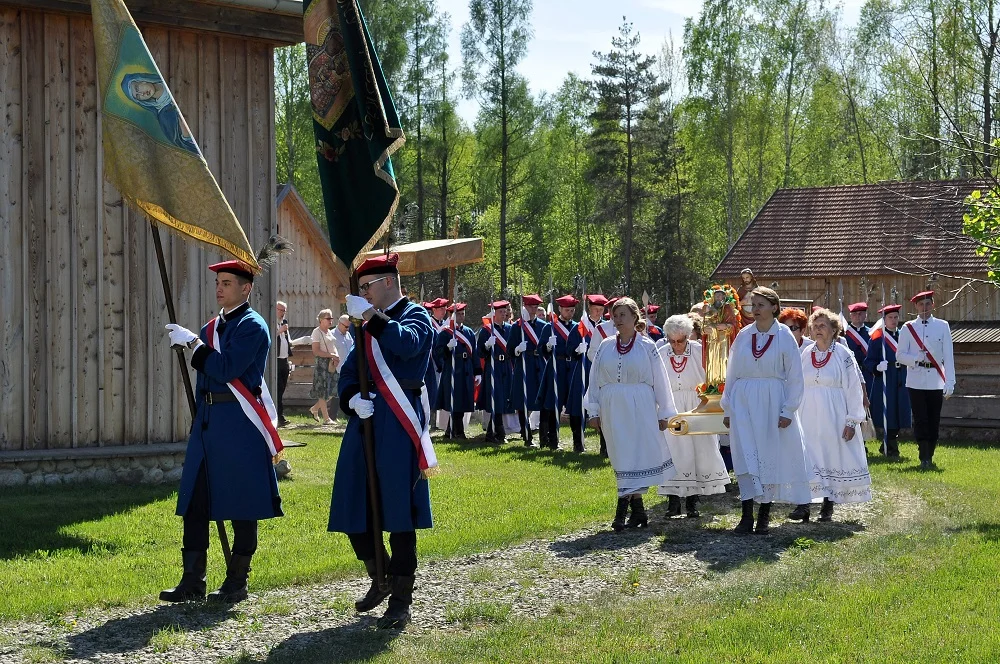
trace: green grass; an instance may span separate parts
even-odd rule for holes
[[[149,643],[154,652],[161,653],[173,648],[181,646],[187,641],[187,634],[177,625],[172,624],[160,629],[151,636]]]
[[[0,594],[0,621],[61,613],[93,606],[127,605],[154,602],[159,590],[176,585],[180,575],[181,518],[175,516],[176,486],[76,486],[0,489],[0,587],[15,589]],[[436,443],[442,472],[430,481],[435,527],[418,534],[418,551],[422,559],[451,557],[498,549],[524,540],[561,534],[607,518],[615,500],[614,477],[606,461],[593,453],[597,440],[588,441],[591,451],[588,455],[527,449],[514,440],[503,446]],[[286,517],[261,522],[259,547],[251,581],[253,591],[361,575],[361,570],[344,535],[326,532],[332,483],[341,437],[297,428],[286,433],[288,439],[307,443],[307,447],[286,450],[293,469],[291,479],[280,483]],[[218,586],[224,577],[224,564],[216,541],[209,553],[209,586]]]

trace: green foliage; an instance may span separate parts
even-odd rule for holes
[[[964,216],[963,230],[965,234],[978,243],[977,254],[986,257],[989,270],[988,277],[994,284],[1000,285],[1000,185],[989,189],[973,191],[966,201],[968,209]]]

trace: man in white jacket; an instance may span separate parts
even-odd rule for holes
[[[911,300],[917,311],[917,319],[906,323],[901,330],[896,358],[898,362],[907,366],[906,386],[910,395],[914,436],[917,442],[922,470],[931,468],[933,456],[938,439],[940,416],[944,399],[951,397],[955,388],[955,377],[952,336],[949,324],[945,321],[934,317],[932,313],[934,307],[933,290],[917,293]]]

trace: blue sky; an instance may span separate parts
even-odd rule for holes
[[[620,0],[614,3],[596,0],[535,0],[532,21],[535,31],[527,55],[518,68],[528,79],[534,94],[544,91],[555,92],[569,71],[589,79],[593,51],[607,51],[625,15],[642,37],[641,47],[644,52],[654,54],[659,52],[665,40],[672,36],[677,45],[682,42],[685,18],[697,16],[702,0]],[[451,47],[452,62],[461,62],[459,39],[461,28],[468,20],[468,0],[437,0],[439,9],[450,14],[452,22]],[[843,0],[845,23],[856,23],[862,0]],[[477,110],[475,102],[466,100],[460,105],[459,112],[471,124]]]

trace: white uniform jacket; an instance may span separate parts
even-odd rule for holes
[[[896,356],[898,362],[907,366],[906,387],[925,390],[953,390],[955,385],[955,374],[952,335],[949,324],[945,321],[932,316],[925,320],[919,318],[904,324],[901,328]],[[944,381],[935,368],[920,365],[929,361],[912,334],[911,327],[944,372]]]

